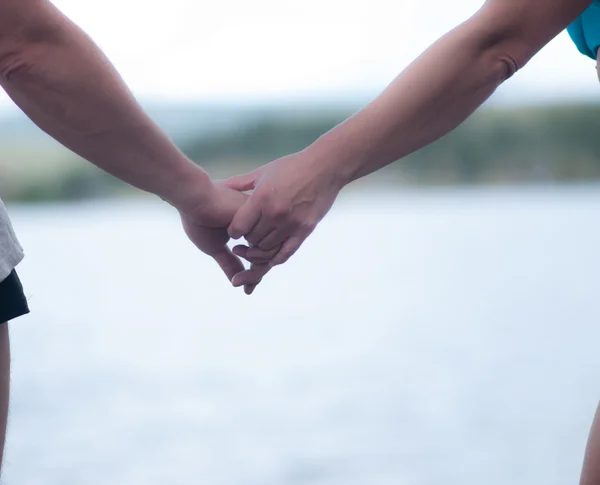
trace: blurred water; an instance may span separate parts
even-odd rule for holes
[[[185,484],[236,485],[384,485],[576,483],[585,442],[600,391],[600,188],[551,190],[430,192],[412,195],[346,195],[290,264],[273,272],[250,298],[232,289],[213,263],[198,253],[184,237],[173,210],[155,201],[12,209],[14,222],[29,255],[20,269],[34,313],[12,325],[13,389],[5,475],[7,485]]]

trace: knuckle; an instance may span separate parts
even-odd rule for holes
[[[254,204],[255,207],[260,208],[262,207],[263,209],[271,203],[271,197],[268,192],[267,192],[260,187],[257,187],[253,192],[250,199]]]
[[[276,245],[274,243],[267,241],[266,244],[263,240],[258,246],[264,256],[268,256],[269,254],[273,253],[274,250]]]
[[[258,246],[259,251],[260,249],[260,255],[264,257],[268,255],[268,252],[272,249],[272,245],[263,243],[260,243]]]
[[[284,256],[282,252],[280,251],[268,262],[269,268],[279,265],[283,263]]]
[[[281,255],[278,260],[273,264],[277,265],[281,265],[285,263],[290,259],[291,255]]]
[[[269,215],[276,218],[280,218],[284,216],[288,213],[288,207],[286,203],[282,201],[278,200],[271,200],[268,206],[267,211]]]
[[[295,249],[291,248],[290,249],[286,249],[280,252],[280,256],[279,260],[282,262],[286,262],[295,252]]]
[[[305,233],[309,233],[313,231],[316,225],[313,221],[309,219],[310,220],[303,220],[299,222],[298,227],[301,232]]]
[[[251,234],[249,234],[245,236],[246,241],[253,245],[257,245],[259,242],[255,235]],[[249,251],[251,251],[257,248],[250,248]]]

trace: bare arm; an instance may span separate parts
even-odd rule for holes
[[[8,419],[9,398],[10,390],[10,344],[8,322],[0,323],[0,473],[3,465],[3,459]]]
[[[583,463],[580,485],[600,485],[600,404],[594,418],[589,435]]]
[[[255,189],[250,198],[237,213],[228,230],[233,238],[244,236],[255,248],[237,247],[236,253],[255,263],[283,264],[295,252],[329,210],[341,188],[350,182],[375,171],[433,142],[454,129],[479,107],[500,85],[522,67],[545,45],[589,6],[592,0],[487,0],[483,7],[469,19],[438,40],[396,78],[384,92],[365,108],[324,135],[303,151],[278,160],[252,173],[229,179],[228,186],[241,190]],[[269,268],[258,267],[235,278],[234,284],[242,285],[254,281]]]
[[[317,159],[328,160],[344,184],[377,170],[435,141],[458,126],[495,91],[497,87],[521,68],[545,45],[591,4],[591,0],[489,0],[475,15],[437,41],[415,61],[374,101],[360,112],[325,135],[309,149]]]
[[[229,279],[244,268],[241,261],[231,253],[226,244],[229,238],[225,229],[244,200],[242,195],[224,187],[214,185],[203,170],[184,156],[171,141],[143,111],[108,60],[86,34],[63,15],[48,0],[0,0],[0,84],[20,108],[42,129],[72,151],[129,184],[162,197],[180,210],[185,231],[197,247],[214,258]]]
[[[19,107],[42,129],[68,148],[108,172],[136,187],[156,194],[178,207],[199,204],[198,196],[209,191],[212,185],[206,173],[186,158],[143,111],[108,60],[87,35],[46,0],[0,0],[0,84]]]

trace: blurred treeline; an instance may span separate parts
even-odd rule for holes
[[[522,108],[483,108],[455,131],[428,147],[365,179],[361,184],[417,185],[508,184],[540,184],[563,182],[600,181],[600,104],[526,107]],[[150,110],[151,115],[170,135],[184,152],[218,178],[248,171],[280,156],[300,150],[351,114],[353,109],[295,109],[243,110],[193,107],[175,108]],[[75,200],[92,197],[101,197],[133,192],[125,185],[76,157],[22,119],[14,120],[8,118],[0,127],[0,181],[0,193],[5,201]]]

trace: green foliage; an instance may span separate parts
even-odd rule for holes
[[[412,154],[385,170],[386,179],[390,177],[398,183],[431,184],[538,183],[562,181],[600,180],[600,105],[566,105],[523,109],[481,110],[457,129],[431,145]],[[210,169],[215,165],[236,164],[236,168],[249,169],[283,155],[301,150],[352,113],[315,115],[311,118],[291,119],[268,118],[256,120],[237,131],[225,133],[215,137],[199,138],[185,148],[186,153],[193,159]]]
[[[564,181],[600,180],[600,105],[582,106],[563,106],[497,111],[483,110],[475,115],[452,133],[407,158],[401,165],[411,179],[424,183],[538,183]]]
[[[586,104],[493,110],[488,108],[479,111],[455,131],[367,179],[365,183],[412,184],[503,184],[600,181],[600,104]],[[301,150],[350,115],[352,111],[305,111],[244,116],[244,121],[219,131],[204,131],[189,139],[181,149],[215,176],[223,177],[250,170],[278,157]],[[94,168],[89,169],[84,162],[62,163],[48,155],[49,160],[42,160],[38,150],[34,158],[39,167],[52,167],[52,177],[33,176],[36,171],[21,170],[21,175],[11,178],[8,172],[0,176],[0,188],[7,199],[29,201],[70,200],[109,195],[122,191],[125,185]],[[26,156],[11,154],[10,159],[28,160]]]
[[[208,137],[201,137],[188,144],[184,149],[185,153],[192,159],[204,165],[228,159],[238,160],[243,159],[258,159],[267,161],[302,149],[314,142],[318,137],[335,126],[346,117],[349,113],[329,114],[320,114],[311,117],[289,118],[280,118],[275,115],[258,118],[235,130]]]

